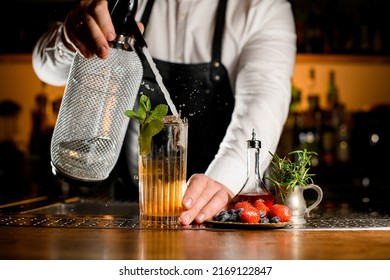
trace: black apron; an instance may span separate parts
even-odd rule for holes
[[[222,141],[230,122],[234,106],[234,98],[226,69],[221,62],[222,38],[224,27],[227,0],[220,0],[217,11],[216,22],[212,47],[212,61],[208,63],[188,64],[174,63],[153,59],[173,102],[182,117],[188,119],[189,126],[188,130],[188,145],[187,178],[196,173],[204,173],[216,154]],[[138,121],[131,119],[124,146],[125,156],[121,160],[126,160],[130,173],[135,178],[134,183],[138,185],[137,179],[138,169],[137,161],[138,157],[137,150],[138,140]],[[144,56],[141,52],[140,54],[144,70],[143,80],[139,92],[145,94],[151,98],[152,108],[158,104],[166,103],[164,96],[157,83],[154,74]],[[149,0],[142,18],[146,34],[149,17],[155,0]],[[133,110],[139,110],[138,96]]]

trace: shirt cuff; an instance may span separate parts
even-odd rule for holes
[[[214,180],[220,183],[231,190],[235,195],[239,192],[245,182],[247,176],[246,163],[245,159],[244,161],[233,156],[228,154],[224,154],[223,156],[217,156],[212,162],[209,166],[205,173],[208,176]]]
[[[64,25],[65,24],[61,24],[58,29],[56,36],[54,48],[54,55],[56,60],[60,62],[72,62],[76,54],[77,53],[67,48],[63,41],[63,37],[66,37],[65,38],[69,44],[74,45],[69,40],[66,32]],[[47,50],[50,51],[50,49]]]

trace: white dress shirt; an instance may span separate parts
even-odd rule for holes
[[[269,164],[270,156],[268,151],[275,152],[288,112],[291,95],[291,79],[295,62],[296,44],[296,37],[294,21],[290,3],[285,0],[229,0],[227,6],[225,28],[222,45],[222,62],[227,69],[235,98],[235,107],[231,121],[217,155],[206,171],[207,175],[228,187],[234,192],[238,192],[245,182],[247,169],[246,163],[247,159],[246,141],[251,139],[253,128],[256,133],[257,139],[261,140],[261,168],[264,172]],[[199,63],[210,62],[212,38],[214,31],[216,10],[219,0],[156,0],[150,17],[145,36],[149,51],[154,58],[177,63]],[[40,79],[49,84],[61,86],[65,85],[74,53],[66,49],[61,40],[63,25],[59,22],[40,38],[33,52],[33,68]],[[145,7],[146,0],[139,0],[137,20],[139,20]]]

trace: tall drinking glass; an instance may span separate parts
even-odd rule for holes
[[[140,216],[140,225],[145,226],[174,227],[179,226],[179,216],[182,211],[182,199],[186,186],[187,160],[187,151],[188,123],[186,119],[183,120],[174,116],[168,116],[164,118],[164,128],[157,135],[153,136],[151,146],[151,152],[146,155],[139,155],[139,194]]]

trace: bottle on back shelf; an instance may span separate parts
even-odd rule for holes
[[[339,99],[338,92],[338,88],[336,84],[335,77],[335,73],[332,69],[329,73],[329,77],[327,93],[327,101],[328,107],[329,109],[334,108],[335,105],[338,104],[338,97]]]
[[[334,160],[341,162],[349,162],[349,128],[348,124],[347,115],[344,104],[340,100],[339,89],[336,82],[336,74],[332,69],[329,73],[329,78],[327,96],[327,125],[332,127],[334,134],[333,138],[334,142]]]
[[[326,95],[326,108],[324,114],[322,136],[321,135],[322,162],[327,166],[331,166],[335,163],[336,150],[336,144],[337,130],[339,125],[338,116],[338,109],[339,103],[338,88],[335,81],[335,73],[332,69],[329,73],[329,77]]]
[[[320,98],[319,93],[317,89],[315,68],[311,68],[309,72],[309,76],[307,88],[307,93],[308,109],[301,113],[297,121],[297,149],[305,149],[316,152],[319,156],[320,152],[320,140],[322,128],[323,115],[323,111],[320,106]],[[317,156],[312,158],[312,163],[313,167],[317,166],[319,161]]]

